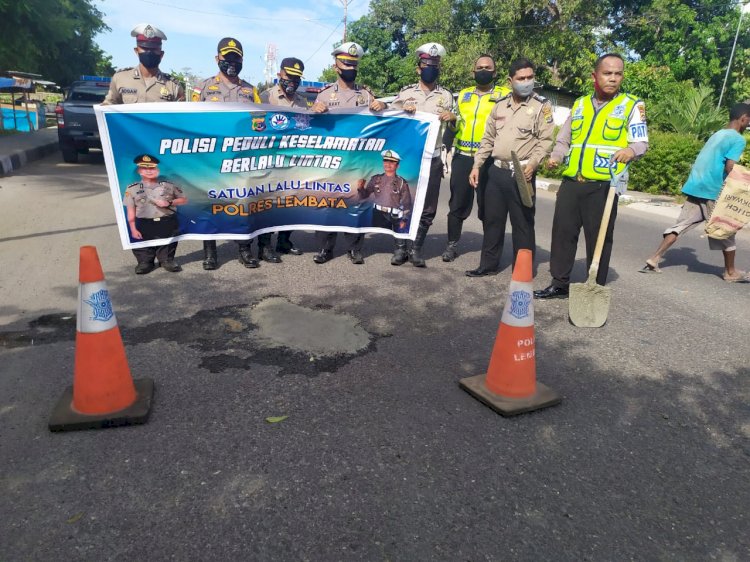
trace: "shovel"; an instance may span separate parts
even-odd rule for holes
[[[596,242],[594,253],[586,283],[577,283],[569,285],[569,317],[572,324],[578,327],[588,327],[595,328],[603,326],[607,319],[611,298],[611,288],[596,284],[596,280],[604,241],[609,224],[617,183],[627,170],[627,165],[623,172],[615,176],[612,168],[610,169],[611,181]]]
[[[523,168],[517,155],[514,151],[511,151],[512,160],[514,168],[514,172],[520,197],[523,205],[531,209],[534,205],[532,197],[533,195],[532,188],[526,180],[524,175]]]

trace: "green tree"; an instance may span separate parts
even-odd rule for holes
[[[685,135],[691,135],[701,140],[705,140],[716,131],[726,125],[728,118],[726,109],[716,107],[716,102],[711,89],[705,86],[700,86],[686,91],[684,96],[680,103],[665,107],[664,117],[671,130],[677,133]]]
[[[93,37],[101,31],[108,29],[102,20],[103,14],[88,0],[0,0],[0,68],[37,73],[64,86],[70,83],[82,74],[111,74],[113,70],[110,60],[94,42]]]

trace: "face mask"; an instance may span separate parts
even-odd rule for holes
[[[420,76],[421,80],[426,84],[430,84],[434,82],[438,79],[440,72],[439,67],[428,66],[421,69]]]
[[[137,54],[140,62],[145,68],[150,69],[156,68],[158,67],[162,57],[162,55],[152,51],[148,51]]]
[[[494,79],[494,72],[487,70],[481,70],[474,73],[475,80],[478,85],[482,86],[490,84]]]
[[[340,69],[340,75],[343,81],[347,83],[355,82],[357,75],[357,69]]]
[[[287,79],[279,79],[279,84],[282,89],[286,94],[290,96],[294,94],[297,90],[300,84],[299,82],[294,81]]]
[[[233,77],[238,76],[243,66],[241,62],[234,62],[226,60],[218,60],[218,66],[220,71],[229,77]]]
[[[534,83],[533,79],[528,81],[520,82],[512,82],[513,91],[518,97],[523,98],[527,98],[533,93]]]

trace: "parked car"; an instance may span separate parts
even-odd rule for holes
[[[59,147],[64,161],[70,163],[76,163],[80,153],[88,153],[89,149],[101,149],[101,141],[93,106],[102,102],[108,92],[110,79],[99,77],[89,77],[72,83],[63,101],[58,103],[55,109],[55,113],[57,118]]]

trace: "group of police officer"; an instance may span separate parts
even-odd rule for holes
[[[510,216],[514,257],[520,248],[535,251],[535,179],[538,168],[546,158],[550,167],[565,161],[564,179],[557,198],[553,223],[550,268],[553,279],[551,286],[534,294],[538,298],[566,298],[581,227],[586,237],[587,260],[590,264],[611,178],[624,172],[627,163],[643,155],[648,147],[644,102],[620,92],[624,63],[621,56],[611,53],[598,58],[592,75],[596,93],[577,99],[552,151],[554,122],[551,103],[534,92],[535,66],[523,57],[509,64],[509,88],[499,85],[496,62],[489,54],[478,57],[473,68],[475,84],[460,91],[455,104],[451,93],[438,84],[445,48],[437,43],[426,43],[416,50],[417,83],[404,87],[389,106],[410,113],[418,111],[437,114],[442,126],[433,154],[424,205],[413,244],[397,238],[391,264],[398,266],[410,261],[415,267],[426,267],[422,248],[437,211],[440,185],[445,172],[440,151],[445,138],[453,148],[448,221],[448,242],[441,259],[446,262],[456,260],[463,222],[472,211],[475,193],[484,233],[479,267],[465,272],[468,277],[481,277],[498,273],[506,223]],[[216,60],[219,72],[194,88],[191,101],[265,103],[289,107],[309,108],[306,100],[297,93],[305,67],[300,59],[283,58],[276,85],[262,93],[239,77],[243,59],[242,45],[236,38],[223,38],[218,45]],[[159,70],[166,35],[153,25],[142,24],[133,29],[139,66],[115,73],[104,104],[185,101],[185,91],[176,81]],[[318,113],[341,108],[358,108],[381,113],[388,105],[377,99],[369,88],[356,82],[358,65],[365,52],[359,44],[343,43],[332,52],[337,80],[322,90],[309,110]],[[144,191],[143,181],[129,186],[125,202],[135,222],[130,226],[145,240],[174,235],[161,228],[142,228],[149,221],[167,222],[173,230],[175,221],[165,221],[181,201],[158,207],[158,218],[148,197],[141,206],[130,194]],[[239,261],[249,268],[259,267],[259,260],[280,263],[279,253],[301,255],[286,232],[280,232],[273,250],[270,233],[258,236],[258,259],[253,258],[250,241],[239,243]],[[380,184],[388,184],[398,200],[406,199],[404,181],[395,172],[401,157],[393,151],[383,151],[385,173],[358,187],[359,197],[380,193]],[[176,242],[167,247],[134,250],[138,263],[136,274],[152,271],[156,256],[167,271],[181,270],[173,260]],[[332,258],[337,232],[317,232],[315,263],[323,264]],[[344,233],[347,254],[353,264],[364,264],[362,253],[364,234]],[[609,223],[597,283],[606,283],[616,209]],[[205,241],[203,268],[209,270],[218,267],[215,241]],[[390,215],[385,221],[395,230],[398,217]],[[144,163],[141,155],[135,162],[140,170]]]

